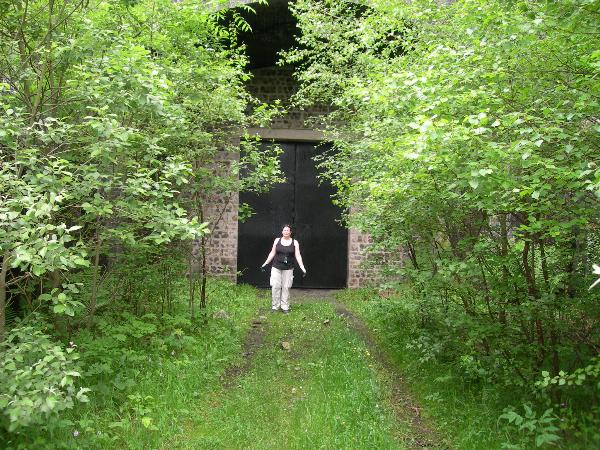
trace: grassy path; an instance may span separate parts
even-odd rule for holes
[[[360,449],[433,448],[434,439],[429,435],[428,426],[419,418],[420,413],[398,386],[392,370],[374,348],[367,331],[359,320],[341,306],[325,302],[306,301],[295,303],[292,313],[287,315],[266,313],[256,318],[246,342],[242,360],[225,373],[221,387],[199,401],[197,415],[185,424],[184,432],[169,442],[165,448],[194,449]]]

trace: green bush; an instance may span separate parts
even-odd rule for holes
[[[81,330],[75,339],[81,350],[82,376],[94,389],[99,394],[111,395],[129,390],[135,386],[135,379],[148,368],[149,358],[167,358],[191,351],[198,342],[194,335],[194,324],[188,318],[181,315],[172,316],[168,315],[160,316],[153,314],[146,314],[139,317],[127,312],[99,317],[95,330]]]
[[[556,425],[557,418],[552,414],[554,410],[548,409],[538,416],[535,410],[529,404],[523,404],[524,414],[520,414],[513,408],[508,408],[500,417],[500,419],[508,422],[508,428],[512,429],[517,431],[519,436],[523,436],[523,442],[534,441],[536,447],[540,447],[549,444],[553,444],[560,440],[560,436],[557,433],[559,430]],[[504,443],[502,449],[519,449],[523,447],[510,443]]]
[[[0,343],[1,354],[0,365],[0,408],[2,412],[0,423],[3,428],[10,432],[20,431],[35,426],[53,427],[58,426],[61,412],[74,406],[75,402],[88,402],[86,394],[90,389],[77,386],[80,375],[79,357],[74,344],[65,348],[51,339],[42,325],[27,323],[14,328],[9,332],[4,342]]]
[[[595,279],[591,270],[598,257],[600,180],[598,111],[600,62],[596,35],[599,0],[570,0],[558,2],[471,0],[453,2],[372,0],[362,9],[351,0],[299,0],[292,5],[300,30],[297,48],[286,53],[287,62],[296,64],[296,75],[301,84],[295,99],[306,104],[331,104],[333,112],[323,120],[334,149],[320,160],[325,175],[337,189],[335,201],[349,210],[348,225],[371,235],[374,250],[383,250],[391,273],[399,283],[406,306],[396,307],[396,315],[412,309],[414,323],[400,339],[422,366],[442,363],[473,387],[522,396],[505,401],[520,405],[529,401],[539,412],[551,409],[563,419],[572,416],[570,434],[578,432],[577,419],[599,404],[598,392],[583,385],[560,388],[561,373],[589,366],[599,349],[600,291],[587,289]],[[544,371],[557,383],[540,399],[534,385]]]

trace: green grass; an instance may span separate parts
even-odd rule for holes
[[[130,348],[139,374],[125,390],[91,394],[91,403],[68,412],[61,430],[54,433],[44,429],[12,436],[1,441],[5,448],[164,449],[401,449],[415,438],[404,418],[395,418],[390,404],[393,379],[373,359],[362,341],[335,312],[332,305],[325,302],[294,304],[290,315],[268,313],[270,302],[268,296],[249,287],[212,282],[207,321],[184,325],[184,330],[175,330],[177,319],[154,332],[153,336],[163,343],[182,333],[194,338],[194,345],[180,352],[144,346],[144,341],[128,340],[121,354],[127,355]],[[341,293],[338,298],[368,324],[382,347],[387,351],[420,407],[421,414],[436,427],[438,441],[457,449],[500,449],[503,442],[519,442],[519,436],[510,435],[498,425],[498,417],[507,404],[519,405],[519,398],[493,386],[474,385],[462,379],[450,365],[434,361],[423,363],[414,352],[407,350],[413,318],[398,313],[391,300],[383,300],[370,293],[349,290]],[[248,359],[242,357],[243,344],[252,322],[260,314],[265,314],[263,339]],[[213,312],[223,309],[228,318],[213,319]],[[226,375],[230,367],[242,367],[234,376]],[[281,341],[290,342],[290,351],[281,348]],[[123,364],[131,373],[132,363]],[[95,335],[93,340],[108,338]]]
[[[506,405],[512,401],[518,406],[519,399],[507,398],[508,393],[495,386],[473,386],[464,380],[447,365],[433,361],[424,363],[418,360],[418,355],[406,348],[409,338],[410,325],[403,323],[403,317],[396,318],[386,312],[386,303],[394,300],[382,299],[373,294],[365,295],[359,291],[345,291],[338,298],[368,324],[380,344],[388,353],[408,383],[412,392],[424,410],[424,414],[434,422],[442,435],[447,436],[455,448],[467,450],[500,449],[503,443],[518,440],[517,436],[511,436],[499,426],[498,419]]]
[[[254,289],[246,286],[235,286],[228,283],[214,282],[208,289],[212,292],[207,311],[209,318],[208,323],[197,322],[192,335],[199,342],[191,351],[175,353],[154,348],[136,348],[136,353],[146,353],[145,361],[137,367],[142,372],[134,381],[134,385],[124,391],[102,396],[90,394],[91,402],[68,413],[65,419],[69,424],[64,432],[53,435],[41,435],[35,443],[28,439],[29,444],[22,448],[142,449],[154,449],[163,448],[163,443],[171,437],[179,435],[186,430],[186,424],[203,411],[197,405],[220,386],[220,376],[228,366],[238,359],[241,352],[242,344],[253,317],[260,305]],[[213,319],[212,314],[221,308],[229,314],[229,319]],[[19,448],[16,437],[13,448]],[[183,305],[186,297],[181,293],[181,299]]]
[[[343,449],[347,448],[374,449],[401,448],[393,437],[397,425],[385,405],[385,393],[381,391],[373,365],[361,340],[349,330],[340,318],[336,317],[330,304],[297,304],[290,315],[269,314],[263,343],[253,360],[249,371],[234,379],[233,387],[217,389],[197,403],[198,415],[189,421],[184,432],[168,444],[168,448],[195,449],[225,448],[232,449]],[[291,351],[282,350],[280,343],[285,340],[291,343]],[[330,325],[322,324],[327,317],[331,320]]]
[[[185,334],[196,339],[196,346],[180,352],[148,347],[143,342],[129,341],[139,374],[127,389],[91,394],[89,403],[67,412],[62,429],[53,433],[42,430],[34,434],[11,437],[7,448],[158,449],[402,449],[402,442],[410,442],[410,431],[407,425],[396,420],[389,405],[388,382],[381,373],[361,340],[334,311],[329,303],[295,304],[289,315],[268,313],[270,302],[267,294],[248,287],[214,282],[208,311],[209,323],[198,322],[192,326],[186,325]],[[261,314],[266,314],[264,334],[249,362],[242,356],[243,344],[252,323]],[[230,318],[214,319],[211,314],[223,308]],[[230,367],[246,367],[235,376],[228,375]],[[169,325],[157,333],[164,337],[174,332]],[[289,341],[290,351],[282,349],[281,341]],[[132,362],[124,365],[131,370]]]

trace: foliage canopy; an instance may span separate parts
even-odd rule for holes
[[[0,394],[0,407],[8,419],[2,422],[11,431],[41,423],[86,397],[71,388],[77,351],[52,343],[46,332],[64,338],[85,325],[94,330],[97,309],[112,307],[118,294],[125,303],[116,308],[140,313],[140,294],[172,312],[172,287],[164,276],[183,277],[182,259],[193,259],[190,242],[206,237],[212,225],[203,219],[203,201],[209,194],[267,188],[279,175],[276,153],[258,152],[251,139],[243,143],[247,156],[219,168],[220,154],[239,147],[235,141],[251,121],[268,121],[272,109],[256,102],[244,89],[246,60],[236,41],[237,30],[248,26],[235,12],[231,22],[225,22],[216,3],[161,0],[121,1],[9,0],[0,2],[0,342],[8,335],[6,358],[34,358],[33,348],[49,350],[48,368],[19,364],[3,365],[4,380],[15,376],[31,387],[28,392],[15,383]],[[38,387],[46,382],[55,387],[56,396],[48,396]],[[33,312],[39,312],[50,325],[43,330],[31,323],[41,320]],[[161,276],[149,271],[153,266],[162,268]],[[121,293],[106,294],[113,288],[123,288]],[[28,323],[15,323],[15,317],[28,319]],[[151,293],[147,286],[161,287]],[[31,331],[30,341],[23,336]]]
[[[441,354],[452,355],[473,375],[514,386],[531,386],[544,369],[549,376],[587,366],[600,347],[600,309],[596,292],[589,293],[591,263],[597,260],[600,186],[599,146],[600,54],[597,38],[600,8],[598,0],[570,0],[561,2],[470,0],[453,2],[376,0],[363,3],[301,0],[294,7],[302,31],[298,48],[284,55],[287,61],[297,64],[301,88],[296,100],[305,103],[329,101],[337,110],[326,123],[337,150],[321,163],[337,189],[337,200],[352,212],[348,223],[372,234],[379,250],[390,253],[406,251],[406,264],[390,266],[418,300],[423,323],[436,323],[435,330],[423,331],[442,340]],[[573,406],[585,398],[598,410],[598,378],[591,374],[579,391],[549,389],[552,399]]]

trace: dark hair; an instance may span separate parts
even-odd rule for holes
[[[286,223],[287,224],[284,224],[281,228],[283,231],[283,228],[288,227],[290,230],[290,236],[293,236],[293,230],[291,225]]]

